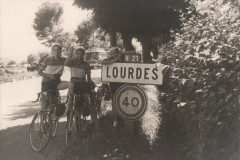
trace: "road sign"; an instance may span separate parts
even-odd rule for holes
[[[148,84],[161,85],[163,81],[163,74],[162,76],[163,65],[156,66],[155,64],[134,63],[113,63],[111,64],[102,66],[102,81],[107,82],[122,82],[129,83]]]
[[[143,90],[139,86],[127,84],[122,86],[116,91],[113,101],[113,106],[119,116],[126,120],[133,120],[131,121],[137,120],[142,117],[146,110],[147,104],[147,99],[145,94]]]
[[[123,54],[124,60],[124,62],[129,63],[141,63],[141,54]]]

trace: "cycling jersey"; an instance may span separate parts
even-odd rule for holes
[[[60,78],[63,72],[64,67],[64,63],[66,59],[67,58],[62,57],[58,60],[54,59],[54,57],[53,56],[45,58],[43,62],[42,61],[42,66],[46,67],[44,71],[43,72],[43,73],[51,75],[54,75],[55,79],[55,81],[60,81]],[[49,82],[53,81],[53,80],[49,78],[44,76],[42,80],[42,82]]]
[[[89,63],[85,61],[80,61],[76,59],[72,59],[68,64],[65,64],[70,67],[71,77],[70,83],[71,82],[86,82],[86,74],[91,72]]]

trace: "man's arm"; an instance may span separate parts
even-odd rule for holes
[[[91,72],[87,72],[87,82],[91,82]]]
[[[73,56],[73,54],[71,53],[69,54],[68,55],[66,59],[64,64],[65,66],[69,66],[72,58]]]
[[[111,64],[117,62],[121,55],[120,53],[119,55],[112,59],[103,59],[101,62],[101,64]]]
[[[47,74],[43,73],[44,69],[45,71],[46,66],[42,65],[41,65],[38,71],[38,75],[42,76],[43,77],[47,77]]]
[[[53,75],[44,73],[43,71],[46,69],[47,65],[46,66],[47,62],[46,61],[48,60],[45,59],[40,67],[38,71],[38,75],[39,75],[46,78],[54,80],[57,78]]]
[[[87,63],[86,76],[87,74],[87,82],[91,82],[91,68],[89,63]]]

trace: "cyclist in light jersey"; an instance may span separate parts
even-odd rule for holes
[[[62,48],[60,44],[58,43],[54,43],[52,46],[52,51],[51,49],[52,55],[45,58],[40,67],[38,71],[38,74],[43,77],[42,78],[41,88],[41,92],[43,92],[43,97],[41,97],[41,107],[42,105],[43,109],[47,109],[46,108],[48,102],[46,101],[47,91],[52,90],[61,90],[69,88],[70,83],[66,81],[61,81],[60,76],[61,78],[62,72],[63,74],[64,65],[66,58],[62,57],[61,54]]]

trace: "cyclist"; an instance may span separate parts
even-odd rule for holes
[[[67,58],[65,62],[65,65],[69,67],[70,67],[71,78],[70,83],[71,81],[71,84],[69,88],[69,93],[71,94],[75,93],[79,91],[83,94],[86,104],[88,107],[89,108],[92,119],[95,125],[95,130],[98,131],[99,129],[99,125],[98,123],[96,111],[94,105],[94,100],[95,102],[94,96],[91,95],[91,86],[89,86],[93,83],[91,79],[91,72],[89,63],[85,61],[84,60],[85,49],[81,46],[78,46],[75,51],[74,57],[73,54],[74,53],[70,53]],[[73,106],[73,98],[70,94],[70,97],[68,103],[68,109],[66,110],[70,110]],[[90,103],[86,103],[89,102],[88,99],[89,97],[90,99]],[[86,79],[87,77],[87,81]]]
[[[47,95],[47,91],[52,90],[61,90],[66,89],[69,87],[70,83],[66,81],[61,81],[60,76],[61,78],[62,72],[63,74],[64,65],[66,58],[65,58],[61,56],[62,47],[59,43],[55,43],[52,45],[51,56],[46,57],[43,61],[38,71],[38,74],[43,77],[42,78],[41,88],[41,92],[43,92],[43,96],[41,98],[41,105],[42,109],[47,109],[46,107],[48,106]]]
[[[122,55],[120,51],[117,47],[112,47],[108,53],[107,54],[107,58],[102,60],[101,63],[101,64],[105,65],[103,64],[110,64],[124,61],[122,59]],[[117,89],[123,85],[123,83],[119,83],[111,82],[110,84],[109,82],[110,89],[112,100],[113,102],[113,98],[115,93]],[[113,118],[114,122],[113,123],[113,127],[117,127],[118,125],[118,117],[114,108],[112,109],[113,113]]]

